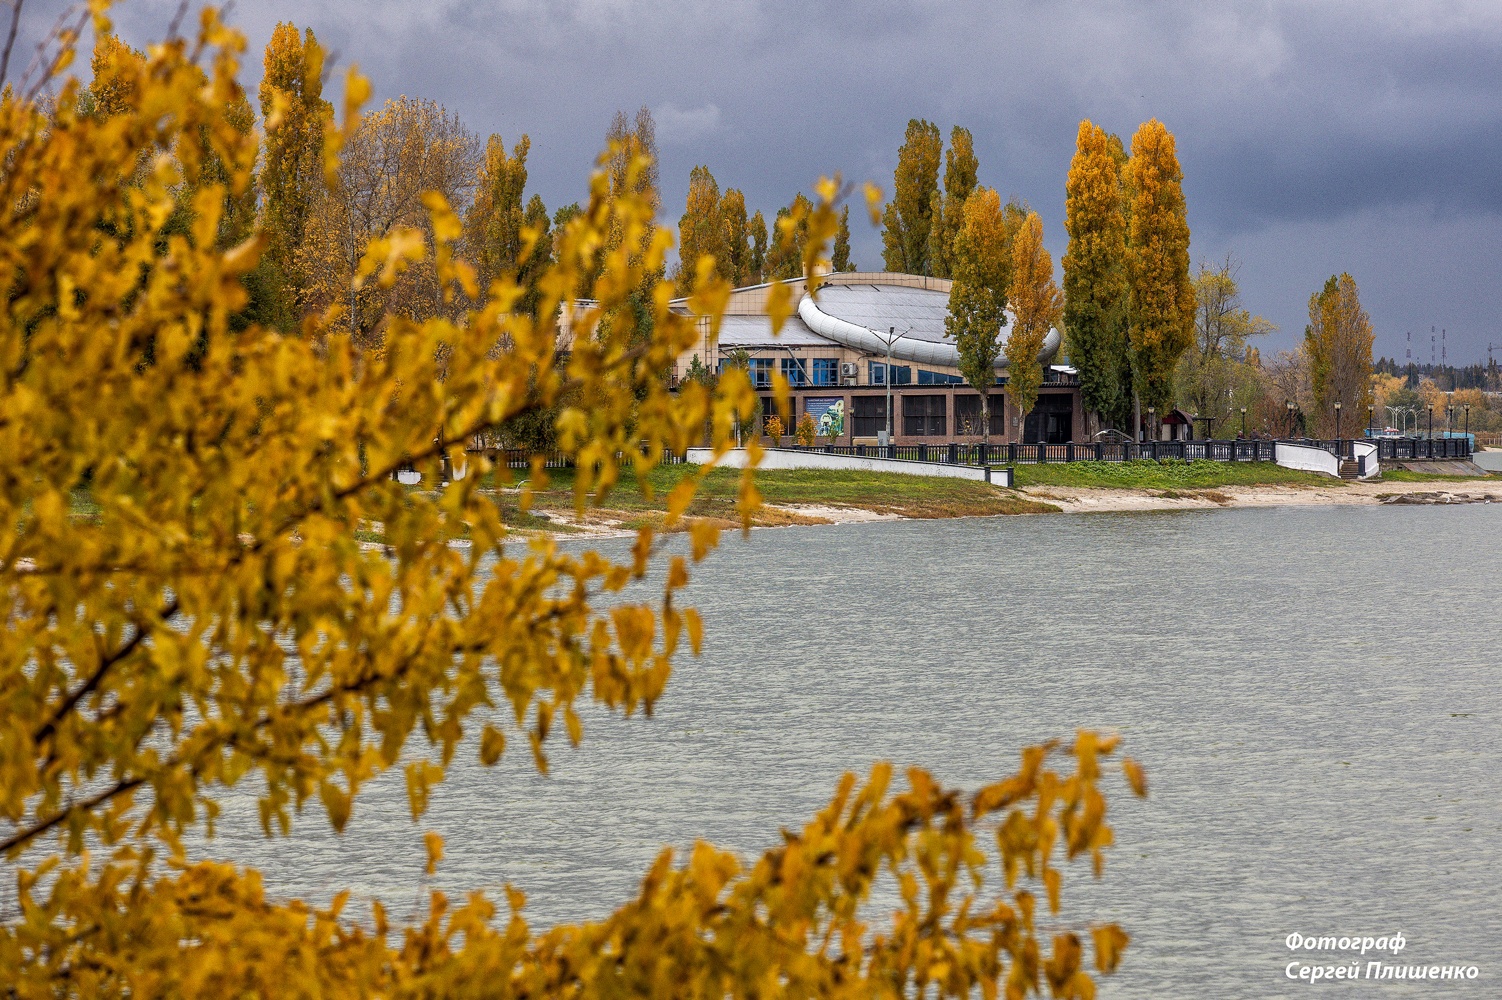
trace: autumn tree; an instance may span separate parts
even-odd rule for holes
[[[1131,154],[1126,167],[1130,204],[1127,274],[1129,290],[1129,339],[1133,369],[1134,421],[1140,425],[1140,408],[1145,405],[1165,412],[1173,400],[1172,376],[1179,356],[1194,343],[1195,300],[1189,272],[1189,230],[1174,137],[1155,119],[1143,124],[1133,136]]]
[[[839,219],[839,225],[832,250],[831,265],[834,272],[853,272],[855,267],[850,258],[849,205],[842,207]]]
[[[1120,427],[1128,424],[1131,414],[1131,367],[1128,334],[1127,227],[1121,171],[1127,160],[1119,139],[1087,121],[1081,122],[1066,184],[1066,228],[1070,237],[1063,264],[1065,302],[1063,320],[1067,334],[1070,363],[1079,371],[1082,403],[1093,421]]]
[[[733,266],[729,260],[726,231],[721,213],[721,195],[719,187],[708,167],[703,165],[692,168],[684,212],[679,221],[679,240],[680,262],[676,272],[676,284],[679,295],[687,294],[694,287],[698,263],[702,256],[713,259],[715,275],[733,281]]]
[[[1063,296],[1054,280],[1052,258],[1044,246],[1041,217],[1030,211],[1013,240],[1008,298],[1014,318],[1007,338],[1005,350],[1008,363],[1008,391],[1016,408],[1019,432],[1027,415],[1036,403],[1042,380],[1042,371],[1039,358],[1047,333],[1062,319]]]
[[[955,237],[956,274],[952,282],[945,324],[946,336],[956,342],[960,372],[980,396],[983,441],[989,442],[991,391],[997,381],[996,364],[1002,353],[1001,332],[1007,321],[1007,298],[1012,266],[1010,233],[998,193],[994,189],[980,188],[965,201],[964,220]]]
[[[332,120],[332,106],[322,97],[323,51],[310,27],[300,35],[294,24],[283,22],[276,26],[264,54],[264,69],[259,94],[265,136],[260,182],[264,230],[267,236],[268,287],[280,300],[270,307],[282,329],[294,328],[305,304],[304,295],[308,282],[297,261],[297,253],[306,241],[308,220],[323,191],[325,175],[323,153],[326,132]]]
[[[37,210],[0,214],[0,446],[16,474],[0,478],[0,600],[0,850],[10,871],[0,915],[0,968],[11,996],[440,996],[476,990],[535,997],[761,996],[769,982],[793,996],[1094,996],[1094,975],[1115,971],[1129,938],[1116,925],[1058,926],[1064,870],[1088,859],[1098,874],[1112,840],[1104,784],[1119,741],[1090,732],[1025,750],[1017,764],[967,792],[882,764],[839,780],[828,808],[750,859],[701,843],[683,858],[664,851],[620,909],[588,924],[531,929],[520,890],[453,900],[436,888],[410,921],[376,903],[355,915],[344,892],[325,905],[269,898],[255,870],[187,855],[188,836],[210,853],[223,799],[252,785],[267,838],[315,821],[343,831],[379,776],[401,768],[416,823],[456,752],[543,768],[559,741],[585,738],[580,703],[646,715],[667,695],[674,661],[702,644],[702,621],[681,599],[693,565],[716,547],[715,525],[684,517],[706,470],[691,470],[667,498],[664,528],[687,528],[680,555],[644,525],[629,550],[596,551],[513,535],[486,480],[514,483],[510,470],[469,453],[474,472],[440,490],[406,491],[392,474],[466,459],[466,442],[502,423],[571,397],[555,423],[581,512],[605,504],[627,470],[638,483],[710,428],[716,457],[756,400],[742,373],[669,391],[658,373],[701,342],[695,320],[668,308],[669,288],[653,285],[648,337],[600,323],[661,267],[669,245],[650,199],[594,174],[582,210],[564,222],[532,312],[512,308],[524,290],[507,274],[456,319],[385,313],[383,351],[366,352],[332,309],[308,316],[306,338],[231,324],[267,234],[225,250],[214,239],[229,191],[249,181],[255,138],[221,123],[236,92],[242,40],[207,10],[195,44],[152,46],[139,76],[140,104],[108,119],[78,110],[78,81],[57,79],[53,113],[11,90],[0,94],[0,197]],[[427,229],[396,226],[364,248],[351,281],[395,289],[407,271],[427,266],[456,305],[480,296],[474,268],[455,253],[462,220],[441,194],[429,192]],[[195,191],[193,239],[163,233],[186,176],[170,150],[202,126],[234,183]],[[808,221],[810,260],[824,252],[837,227],[834,181],[820,184]],[[322,152],[359,151],[365,81],[352,73],[344,84],[351,110]],[[610,253],[583,297],[574,296],[608,232],[643,254]],[[722,281],[699,290],[694,310],[717,318],[730,291]],[[553,317],[577,308],[582,334],[560,355]],[[897,907],[872,913],[872,889],[885,879],[905,888]],[[521,503],[547,483],[542,454],[533,455]],[[748,471],[737,501],[745,525],[759,500]],[[436,878],[444,843],[427,833],[427,873]],[[1125,782],[1144,793],[1142,769],[1123,759]],[[210,86],[187,70],[202,51]],[[384,545],[361,543],[377,525]]]
[[[312,309],[338,308],[341,327],[352,331],[356,343],[372,348],[382,343],[384,319],[393,312],[414,319],[451,314],[454,306],[430,258],[414,262],[384,283],[361,281],[359,273],[366,247],[373,241],[397,238],[429,246],[435,241],[427,203],[435,193],[457,210],[465,211],[481,169],[478,139],[455,116],[433,101],[402,97],[362,116],[345,141],[334,184],[315,204],[295,260],[306,281],[306,301]],[[496,247],[497,259],[508,250]]]
[[[948,278],[953,276],[954,260],[953,246],[956,234],[964,222],[964,204],[978,184],[978,161],[975,155],[971,132],[956,125],[951,132],[949,148],[944,153],[945,163],[943,193],[935,191],[932,198],[931,222],[928,253],[931,272],[934,276]]]
[[[804,274],[804,256],[808,241],[808,220],[813,207],[811,201],[800,191],[791,204],[777,211],[771,236],[771,245],[767,252],[765,262],[765,280],[787,280],[801,278]]]
[[[925,120],[913,119],[908,123],[905,140],[899,150],[898,163],[894,173],[894,194],[883,213],[883,260],[886,271],[919,274],[930,274],[928,250],[933,208],[933,198],[938,189],[938,172],[942,150],[942,140],[937,126]]]
[[[1181,356],[1174,381],[1179,402],[1190,412],[1225,430],[1231,429],[1233,412],[1254,402],[1257,365],[1250,356],[1249,338],[1272,333],[1276,328],[1268,321],[1252,314],[1241,305],[1236,262],[1229,256],[1216,267],[1202,262],[1194,279],[1195,317],[1195,344]]]
[[[750,250],[747,283],[762,283],[766,278],[766,260],[768,249],[768,229],[762,212],[758,209],[752,216],[748,224],[748,233]]]
[[[475,184],[473,200],[464,217],[463,243],[467,259],[474,264],[482,293],[502,274],[519,275],[518,283],[529,290],[529,297],[537,296],[536,281],[551,253],[551,232],[546,207],[538,195],[524,203],[528,176],[526,163],[531,139],[524,134],[508,154],[502,137],[493,134],[488,140]]]
[[[1346,419],[1345,427],[1360,426],[1348,423],[1352,419],[1365,420],[1365,407],[1370,403],[1370,380],[1374,334],[1369,317],[1360,303],[1356,282],[1347,272],[1328,279],[1321,291],[1311,296],[1309,307],[1310,322],[1305,331],[1304,346],[1309,358],[1310,385],[1314,411],[1312,415],[1317,433],[1323,436],[1333,436],[1335,429],[1334,404],[1341,403]]]
[[[739,189],[731,188],[726,190],[720,201],[718,212],[723,234],[725,259],[723,274],[733,287],[740,287],[756,283],[752,265],[752,250],[744,195]]]

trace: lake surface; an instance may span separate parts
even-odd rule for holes
[[[1340,983],[1325,988],[1343,996],[1502,997],[1502,505],[1464,507],[1331,507],[894,522],[756,531],[748,543],[728,536],[688,591],[707,621],[706,655],[681,661],[655,718],[625,720],[588,710],[582,747],[554,746],[552,777],[536,776],[523,750],[490,771],[460,759],[421,826],[410,821],[400,775],[371,786],[341,838],[311,809],[288,840],[261,839],[249,788],[237,791],[209,853],[260,866],[273,893],[321,899],[343,888],[381,897],[399,914],[422,892],[422,831],[435,828],[449,839],[436,884],[453,893],[513,883],[527,892],[533,927],[600,916],[630,895],[660,847],[705,838],[751,855],[822,807],[843,770],[864,773],[875,759],[925,766],[946,783],[970,788],[1011,771],[1020,746],[1088,727],[1117,730],[1150,773],[1150,799],[1112,798],[1117,841],[1099,884],[1083,863],[1065,870],[1066,919],[1117,919],[1134,937],[1120,973],[1103,981],[1102,998],[1306,996],[1309,986],[1285,979],[1288,934],[1406,936],[1399,964],[1479,965],[1477,981],[1410,984]]]

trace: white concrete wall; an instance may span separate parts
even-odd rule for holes
[[[1278,465],[1292,469],[1322,473],[1339,478],[1339,462],[1336,456],[1321,449],[1277,442],[1275,446],[1275,461]]]
[[[980,481],[985,481],[985,470],[979,467],[913,461],[766,448],[758,468],[764,470],[787,469],[825,469],[882,472],[966,479]],[[746,452],[742,449],[728,451],[717,463],[719,467],[742,468],[746,465]],[[696,464],[708,464],[712,458],[712,450],[708,448],[689,448],[686,457],[687,461]]]
[[[1371,479],[1380,474],[1380,461],[1377,453],[1378,449],[1375,443],[1363,441],[1358,441],[1353,443],[1353,454],[1359,458],[1364,455],[1366,459],[1366,470],[1361,479]]]

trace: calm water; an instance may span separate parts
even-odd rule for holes
[[[582,748],[556,747],[551,778],[538,778],[520,753],[493,771],[458,763],[422,826],[410,823],[400,776],[371,788],[342,839],[310,812],[288,841],[262,841],[249,798],[234,802],[211,853],[259,865],[274,893],[319,898],[346,887],[403,908],[420,894],[425,828],[449,837],[437,884],[453,892],[513,883],[527,892],[533,926],[599,916],[628,896],[658,849],[702,837],[750,853],[775,842],[780,825],[796,826],[825,802],[839,774],[882,758],[925,766],[949,783],[972,787],[1008,771],[1020,746],[1087,726],[1120,730],[1129,752],[1149,768],[1152,798],[1114,801],[1117,840],[1103,881],[1092,885],[1085,864],[1065,874],[1066,917],[1118,919],[1135,937],[1121,973],[1104,982],[1103,998],[1305,996],[1309,987],[1284,979],[1287,934],[1406,935],[1405,963],[1480,965],[1482,978],[1466,983],[1326,986],[1343,996],[1502,996],[1502,697],[1497,684],[1502,653],[1502,507],[1239,510],[1145,515],[1074,515],[778,529],[731,541],[698,572],[690,593],[705,615],[709,639],[703,659],[682,661],[656,718],[624,720],[589,711]]]

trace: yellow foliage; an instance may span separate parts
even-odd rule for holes
[[[1038,358],[1048,331],[1061,320],[1064,297],[1054,281],[1052,258],[1043,244],[1041,218],[1034,212],[1029,212],[1013,241],[1008,299],[1015,318],[1006,343],[1009,376],[1008,391],[1021,416],[1027,414],[1035,404],[1042,379],[1042,373]]]
[[[679,864],[665,853],[645,876],[638,896],[601,922],[534,933],[522,918],[523,894],[508,888],[505,914],[480,893],[455,902],[434,891],[424,920],[395,928],[378,902],[365,920],[345,916],[345,893],[325,908],[267,898],[256,871],[184,858],[183,833],[211,826],[226,788],[248,780],[259,790],[262,827],[274,837],[319,807],[337,830],[351,819],[367,781],[403,762],[412,816],[419,817],[469,731],[486,766],[505,760],[508,730],[523,737],[540,769],[558,719],[571,741],[584,736],[575,705],[584,697],[626,714],[653,711],[683,632],[698,652],[703,622],[677,596],[719,537],[711,523],[691,523],[691,560],[671,562],[655,599],[619,601],[628,584],[644,585],[663,544],[647,529],[621,558],[512,537],[481,482],[485,461],[442,492],[408,491],[392,477],[409,466],[429,475],[496,424],[557,405],[558,448],[575,464],[578,505],[598,503],[628,463],[640,475],[699,440],[708,420],[718,454],[756,402],[744,375],[671,393],[659,374],[701,340],[693,318],[669,311],[654,194],[634,181],[648,166],[632,158],[622,186],[598,171],[587,206],[557,233],[557,261],[541,274],[535,311],[514,310],[522,290],[503,274],[477,309],[416,319],[387,310],[380,351],[362,351],[333,311],[306,320],[302,337],[231,324],[267,238],[224,251],[213,238],[227,199],[248,185],[256,138],[222,122],[243,94],[235,80],[243,42],[206,11],[198,43],[153,46],[117,115],[82,111],[77,81],[62,81],[51,113],[8,91],[0,99],[1,196],[19,210],[0,215],[0,448],[11,474],[0,480],[0,585],[7,628],[0,636],[0,849],[15,872],[15,898],[0,901],[0,966],[12,997],[93,996],[623,996],[883,996],[1041,993],[1045,974],[1056,996],[1091,996],[1075,936],[1044,950],[1032,924],[1036,885],[1058,885],[1054,856],[1100,858],[1111,837],[1096,776],[1112,744],[1082,733],[1070,754],[1053,745],[1028,750],[1016,775],[967,797],[914,769],[899,792],[882,764],[863,787],[847,775],[826,811],[750,864],[703,844]],[[396,284],[410,268],[431,268],[434,289],[473,288],[449,245],[460,229],[446,199],[424,192],[420,221],[361,248],[357,274]],[[230,177],[198,186],[188,231],[168,231],[183,175],[184,136],[206,141]],[[903,888],[902,906],[879,928],[861,912],[875,881],[888,874]],[[809,214],[806,263],[819,260],[837,218],[828,193]],[[644,286],[651,332],[597,320],[628,311]],[[1098,968],[1113,967],[1126,935],[1096,933]],[[349,117],[324,135],[326,156],[361,127]],[[555,350],[559,312],[575,317],[568,354]],[[427,871],[438,868],[444,844],[427,835]],[[746,517],[758,500],[749,471],[740,491]],[[381,522],[384,545],[361,544],[359,531]]]

